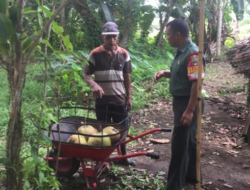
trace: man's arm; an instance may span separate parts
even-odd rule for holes
[[[182,125],[184,125],[188,126],[191,124],[193,117],[194,112],[197,104],[197,83],[198,77],[197,79],[198,73],[198,69],[199,59],[198,52],[194,52],[189,55],[187,59],[187,74],[189,79],[192,83],[192,85],[190,93],[190,97],[188,105],[185,111],[182,116],[181,121]],[[203,80],[205,75],[204,71],[204,67],[202,67],[202,80]]]
[[[131,78],[129,73],[127,73],[123,75],[124,79],[124,85],[126,93],[127,98],[126,102],[126,106],[130,108],[132,107],[132,100],[131,85]]]
[[[171,72],[168,70],[160,70],[162,71],[157,71],[159,72],[155,73],[154,78],[155,81],[157,81],[161,78],[163,77],[170,78],[171,76]]]
[[[187,107],[182,116],[181,121],[182,125],[189,126],[191,124],[193,117],[194,112],[197,104],[197,81],[193,81],[192,84],[190,96],[189,102]]]
[[[83,77],[86,82],[92,89],[92,94],[93,98],[102,98],[102,96],[104,93],[103,89],[92,79],[91,75],[88,75],[84,73],[83,76]]]

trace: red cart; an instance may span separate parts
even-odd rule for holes
[[[101,122],[94,119],[79,116],[61,117],[59,124],[54,124],[50,126],[49,132],[45,131],[46,135],[51,138],[52,142],[53,151],[50,151],[49,155],[44,156],[44,159],[48,161],[50,167],[56,170],[58,176],[70,177],[77,172],[80,166],[82,167],[83,175],[85,179],[88,189],[95,189],[97,186],[98,179],[102,172],[109,169],[107,163],[133,157],[142,156],[147,156],[154,159],[159,159],[159,155],[154,153],[140,152],[123,155],[121,153],[120,145],[126,144],[132,141],[152,133],[159,131],[171,132],[171,129],[155,128],[151,130],[145,132],[136,136],[128,135],[129,123],[130,118],[128,117],[122,122],[117,124],[111,123]],[[111,125],[119,131],[120,135],[120,140],[114,144],[110,146],[106,147],[102,146],[93,146],[71,143],[67,142],[67,139],[72,135],[76,135],[80,138],[81,135],[86,137],[90,137],[93,135],[85,135],[76,133],[77,130],[82,124],[83,121],[87,125],[91,125],[99,131],[106,127]],[[117,152],[117,156],[110,156],[116,150]],[[91,162],[91,165],[87,164],[87,163]],[[113,136],[111,135],[103,135],[106,136]]]

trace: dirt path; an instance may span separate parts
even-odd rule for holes
[[[241,76],[233,75],[234,71],[228,63],[216,63],[207,65],[207,76],[204,82],[204,87],[209,96],[205,101],[205,111],[203,117],[202,137],[201,164],[203,183],[202,188],[209,190],[226,190],[230,189],[239,190],[250,190],[250,147],[245,143],[239,146],[237,142],[240,137],[241,131],[243,127],[247,113],[246,104],[246,93],[243,84],[248,81]],[[129,147],[129,152],[135,152],[147,149],[147,151],[153,151],[160,154],[160,160],[155,160],[145,157],[135,157],[137,164],[135,169],[140,170],[145,170],[150,174],[156,174],[160,172],[165,173],[163,181],[166,179],[171,154],[170,149],[170,143],[164,144],[153,144],[149,142],[149,138],[160,139],[169,139],[171,142],[171,133],[164,133],[158,132],[148,136],[137,143],[136,146]],[[170,128],[173,126],[173,120],[172,103],[170,99],[169,101],[160,101],[149,108],[145,108],[133,116],[132,125],[138,132],[143,132],[153,127]],[[112,186],[112,182],[101,183],[98,189],[103,190],[107,189]],[[186,189],[191,190],[188,186]],[[70,188],[62,188],[65,189],[72,189]],[[75,186],[73,189],[77,189]]]
[[[206,105],[203,117],[202,139],[201,160],[203,183],[203,189],[217,189],[221,190],[226,189],[245,190],[250,189],[250,148],[247,144],[237,145],[237,142],[240,137],[241,131],[244,125],[247,113],[246,104],[246,93],[243,84],[247,82],[247,80],[241,76],[233,75],[234,71],[228,63],[215,63],[207,66],[207,74],[208,76],[204,82],[204,87],[210,97],[205,100]],[[160,102],[149,109],[143,110],[144,118],[153,123],[157,123],[156,127],[165,127],[172,126],[173,114],[171,108],[171,101],[167,102]],[[135,158],[138,163],[137,168],[145,168],[152,173],[156,173],[159,171],[167,171],[168,169],[170,157],[170,144],[166,145],[152,145],[150,148],[157,152],[159,152],[161,156],[160,160],[155,161],[147,159],[143,157],[139,158]],[[171,134],[161,135],[154,135],[154,138],[167,138],[171,139]],[[144,125],[139,120],[135,122]],[[143,122],[143,118],[139,117]]]

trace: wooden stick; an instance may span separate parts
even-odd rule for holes
[[[202,107],[201,103],[202,104],[201,100],[202,96],[201,97],[202,79],[202,74],[203,56],[202,58],[203,50],[204,32],[204,21],[205,23],[204,16],[204,12],[205,0],[200,0],[200,21],[199,40],[199,57],[198,72],[197,99],[198,97],[197,112],[197,157],[196,161],[197,177],[197,190],[200,190],[201,188],[201,179],[200,158],[201,140],[201,123]]]

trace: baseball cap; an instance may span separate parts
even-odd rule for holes
[[[112,22],[108,22],[104,24],[102,30],[102,35],[118,35],[119,33],[118,27],[116,23]]]

